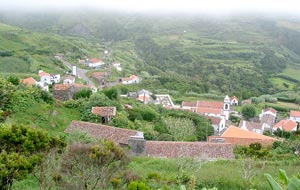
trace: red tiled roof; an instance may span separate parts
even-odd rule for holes
[[[43,71],[43,72],[38,73],[38,74],[40,77],[45,76],[50,76],[50,74],[46,72]]]
[[[70,88],[71,84],[54,84],[53,89],[53,90],[57,91],[68,90]]]
[[[182,104],[182,106],[191,107],[197,107],[197,102],[187,102],[183,101]]]
[[[263,111],[265,112],[269,111],[275,114],[277,113],[277,110],[276,110],[272,108],[268,108]]]
[[[238,99],[235,95],[234,97],[233,95],[232,100],[238,100]]]
[[[242,120],[239,124],[240,129],[243,125],[245,121],[246,128],[250,131],[253,131],[254,129],[258,129],[262,130],[262,127],[263,123],[259,123],[246,121]]]
[[[291,110],[290,113],[290,117],[300,117],[300,111]]]
[[[136,79],[140,78],[139,77],[135,75],[131,75],[130,77],[126,78],[122,78],[122,81],[128,81]]]
[[[222,137],[228,137],[241,138],[252,139],[269,140],[275,140],[277,139],[268,136],[262,135],[259,134],[251,131],[244,130],[240,128],[234,126],[230,126],[221,136]]]
[[[97,115],[104,116],[115,116],[116,114],[116,107],[92,107],[92,113]]]
[[[283,130],[287,131],[291,131],[295,128],[297,127],[297,123],[295,121],[288,119],[284,120],[282,120],[277,123],[273,126],[273,129],[281,128]]]
[[[100,59],[95,58],[91,58],[90,61],[91,63],[95,63],[102,62],[102,60]]]
[[[222,114],[222,110],[221,109],[211,108],[202,107],[198,107],[197,109],[197,113],[203,114],[207,114],[211,113],[213,114],[220,115]]]
[[[105,77],[106,75],[106,73],[104,72],[94,72],[93,74],[92,72],[92,77],[96,78],[97,79],[101,79]]]
[[[92,123],[79,121],[72,121],[72,122],[69,126],[65,131],[65,132],[70,133],[77,131],[84,132],[91,136],[92,137],[103,139],[111,140],[117,143],[124,144],[128,144],[128,140],[131,136],[135,136],[136,135],[138,131],[120,128],[113,127],[111,126],[107,126],[99,124]]]
[[[33,77],[29,77],[29,78],[22,79],[21,82],[24,84],[31,86],[36,84],[37,82]]]
[[[146,155],[156,157],[165,157],[169,158],[186,157],[194,157],[216,159],[234,159],[233,149],[231,145],[230,144],[222,143],[218,143],[196,142],[182,142],[160,141],[147,141],[146,144]]]
[[[213,125],[219,125],[221,121],[221,118],[217,117],[213,117],[210,116],[206,117],[210,120]]]
[[[198,107],[208,108],[212,108],[223,109],[224,104],[223,102],[211,101],[198,101],[197,104]]]

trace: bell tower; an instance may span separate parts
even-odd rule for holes
[[[223,112],[223,113],[225,116],[226,120],[230,119],[229,118],[230,110],[230,99],[228,95],[226,95],[224,99]]]

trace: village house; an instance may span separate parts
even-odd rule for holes
[[[40,77],[40,81],[41,83],[45,83],[49,85],[49,84],[53,84],[51,82],[51,75],[49,73],[42,71],[44,70],[39,70],[38,75]]]
[[[238,98],[235,96],[233,96],[230,101],[230,105],[234,106],[238,106],[239,102],[238,103]]]
[[[186,110],[192,111],[202,115],[218,117],[222,117],[224,116],[227,121],[229,119],[230,112],[230,98],[227,96],[226,95],[223,102],[213,101],[205,101],[187,102],[183,101],[182,104],[181,109]]]
[[[94,78],[101,86],[105,86],[106,84],[106,77],[108,77],[110,75],[108,71],[107,73],[106,71],[104,72],[93,72],[91,76],[93,77],[91,78]]]
[[[131,77],[125,78],[121,78],[120,81],[122,84],[135,84],[140,82],[141,80],[138,76],[134,75],[129,76]]]
[[[28,86],[32,86],[37,85],[37,81],[32,77],[27,77],[29,78],[22,79],[21,82],[22,83]]]
[[[55,98],[60,100],[64,101],[68,100],[73,99],[76,93],[83,89],[91,89],[93,93],[94,92],[97,90],[93,89],[96,87],[80,84],[73,83],[71,84],[55,84],[53,87],[53,94]]]
[[[151,94],[153,94],[148,91],[143,89],[141,91],[140,89],[137,93],[137,98],[135,98],[145,104],[147,104],[153,101],[151,95]]]
[[[264,145],[269,145],[274,144],[272,143],[278,140],[275,138],[259,134],[252,131],[245,130],[241,128],[234,126],[230,126],[230,127],[226,129],[224,133],[220,136],[210,136],[209,138],[209,142],[218,142],[229,143],[233,145],[242,145],[247,146],[251,144],[252,143],[260,143]]]
[[[51,73],[50,78],[51,83],[60,83],[60,77],[61,79],[60,74],[52,74]]]
[[[112,63],[112,66],[118,71],[122,71],[121,63],[117,62],[113,62],[115,63]]]
[[[90,59],[86,59],[86,62],[85,60],[84,65],[89,67],[92,68],[98,69],[99,68],[103,65],[106,64],[100,59],[96,58],[92,58]]]
[[[226,122],[225,117],[217,117],[209,116],[207,117],[211,122],[212,126],[214,129],[214,130],[218,136],[226,127]]]
[[[278,129],[289,132],[293,131],[297,131],[298,130],[297,125],[298,124],[294,121],[290,119],[285,119],[283,120],[282,120],[277,123],[273,126],[273,131],[276,131]]]
[[[239,126],[240,128],[245,130],[254,132],[259,134],[263,134],[265,131],[266,130],[270,130],[272,129],[267,126],[263,124],[265,123],[252,122],[243,120],[241,120],[239,124]]]
[[[130,147],[132,154],[137,155],[141,155],[153,157],[172,158],[186,157],[190,157],[201,158],[210,160],[223,159],[234,159],[233,148],[231,144],[225,143],[198,142],[191,142],[159,141],[146,141],[143,137],[143,133],[139,131],[132,130],[107,126],[100,124],[78,121],[73,121],[70,125],[66,130],[67,133],[72,133],[76,131],[84,132],[93,137],[101,139],[105,139],[113,141],[119,144],[124,147]]]
[[[300,111],[291,110],[290,113],[290,119],[296,122],[300,122]]]
[[[116,107],[92,107],[92,108],[91,112],[96,115],[100,116],[100,122],[103,123],[107,123],[111,121],[112,121],[112,120],[116,115]]]
[[[63,80],[63,84],[71,84],[75,83],[75,77],[70,75],[66,75],[68,76],[65,76]]]

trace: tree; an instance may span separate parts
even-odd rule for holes
[[[163,119],[167,126],[167,128],[170,133],[174,138],[174,140],[179,141],[194,141],[197,139],[196,136],[196,129],[194,124],[192,120],[185,118],[178,118],[172,117],[168,117]]]
[[[245,104],[247,105],[243,105],[242,108],[241,112],[243,116],[247,119],[249,119],[255,117],[256,113],[256,107],[252,104]]]
[[[88,99],[92,94],[92,90],[88,88],[85,88],[76,93],[74,98],[77,99],[81,98],[85,98]]]

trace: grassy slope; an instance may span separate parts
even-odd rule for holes
[[[69,55],[70,59],[76,60],[76,57],[91,56],[95,56],[99,57],[100,52],[104,49],[99,45],[95,45],[82,39],[73,37],[63,37],[53,34],[44,34],[36,33],[23,29],[3,24],[0,23],[0,52],[7,52],[11,54],[8,56],[0,56],[0,75],[3,76],[13,74],[22,77],[35,73],[40,69],[53,73],[62,73],[64,68],[54,57],[55,54],[62,53]]]

